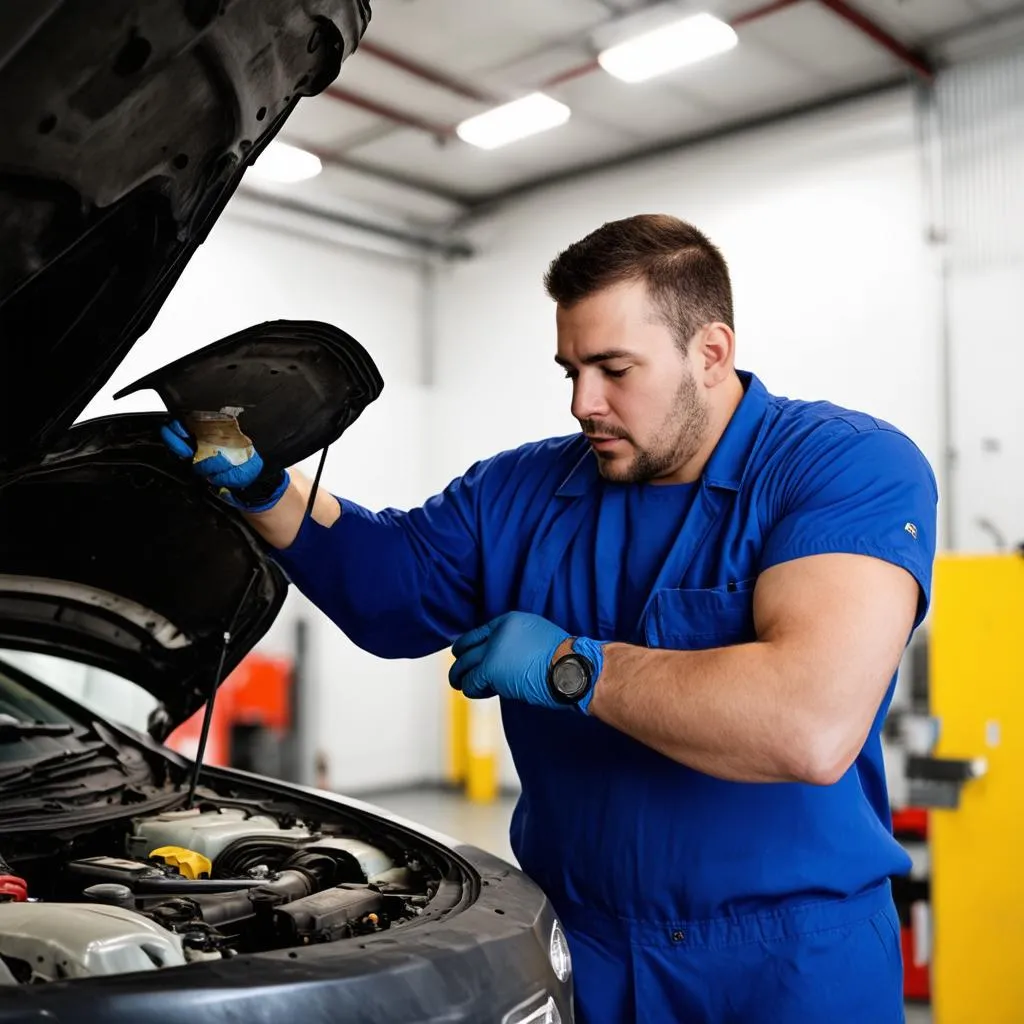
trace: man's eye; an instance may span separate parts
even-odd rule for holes
[[[617,370],[613,370],[608,368],[604,368],[605,375],[615,378],[621,378],[627,373],[630,367]]]
[[[567,379],[574,379],[577,375],[573,370],[566,369],[564,376]]]

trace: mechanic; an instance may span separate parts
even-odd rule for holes
[[[928,606],[936,529],[936,485],[927,461],[908,438],[886,422],[832,405],[776,398],[752,373],[736,370],[731,283],[723,256],[698,229],[667,215],[643,215],[605,224],[555,257],[544,281],[556,307],[557,363],[569,378],[579,434],[532,443],[481,462],[417,509],[372,512],[320,489],[306,518],[311,483],[297,472],[269,475],[256,454],[235,466],[219,453],[195,468],[244,512],[291,578],[357,645],[383,658],[416,658],[454,645],[450,682],[470,698],[501,697],[505,731],[523,787],[511,825],[512,848],[523,869],[545,890],[568,931],[580,1021],[884,1024],[903,1020],[899,927],[888,880],[911,864],[893,837],[879,734],[902,652]],[[182,458],[193,455],[188,436],[176,423],[164,439]],[[496,384],[495,410],[516,409]]]

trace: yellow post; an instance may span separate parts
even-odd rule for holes
[[[944,556],[936,559],[931,647],[930,696],[932,713],[939,721],[938,757],[987,760],[986,774],[962,785],[959,808],[930,811],[931,883],[935,942],[932,970],[934,1024],[1021,1024],[1024,1020],[1024,558],[1017,556]]]
[[[468,736],[469,700],[460,692],[450,688],[448,726],[448,782],[457,785],[464,783],[467,776],[468,752]]]
[[[468,749],[466,795],[471,802],[488,803],[496,800],[498,789],[498,757],[500,726],[500,705],[496,698],[468,701],[469,706]]]
[[[448,781],[455,785],[464,785],[466,797],[473,802],[488,803],[496,799],[498,791],[498,759],[500,728],[500,709],[497,699],[469,701],[460,691],[449,689],[448,742]]]

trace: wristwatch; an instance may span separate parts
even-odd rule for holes
[[[594,664],[588,657],[573,651],[562,656],[549,667],[547,679],[548,688],[553,698],[559,703],[576,706],[590,691],[594,683]]]

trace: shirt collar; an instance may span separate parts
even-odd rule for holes
[[[713,452],[702,474],[702,480],[708,486],[735,491],[739,489],[749,461],[758,441],[764,425],[770,397],[762,382],[752,372],[736,371],[744,387],[744,395]],[[596,458],[588,446],[556,492],[558,497],[581,497],[600,479]]]
[[[739,490],[751,456],[755,450],[765,424],[770,397],[762,382],[753,374],[745,371],[737,371],[744,388],[745,393],[714,450],[702,474],[704,481],[710,486],[735,491]]]

